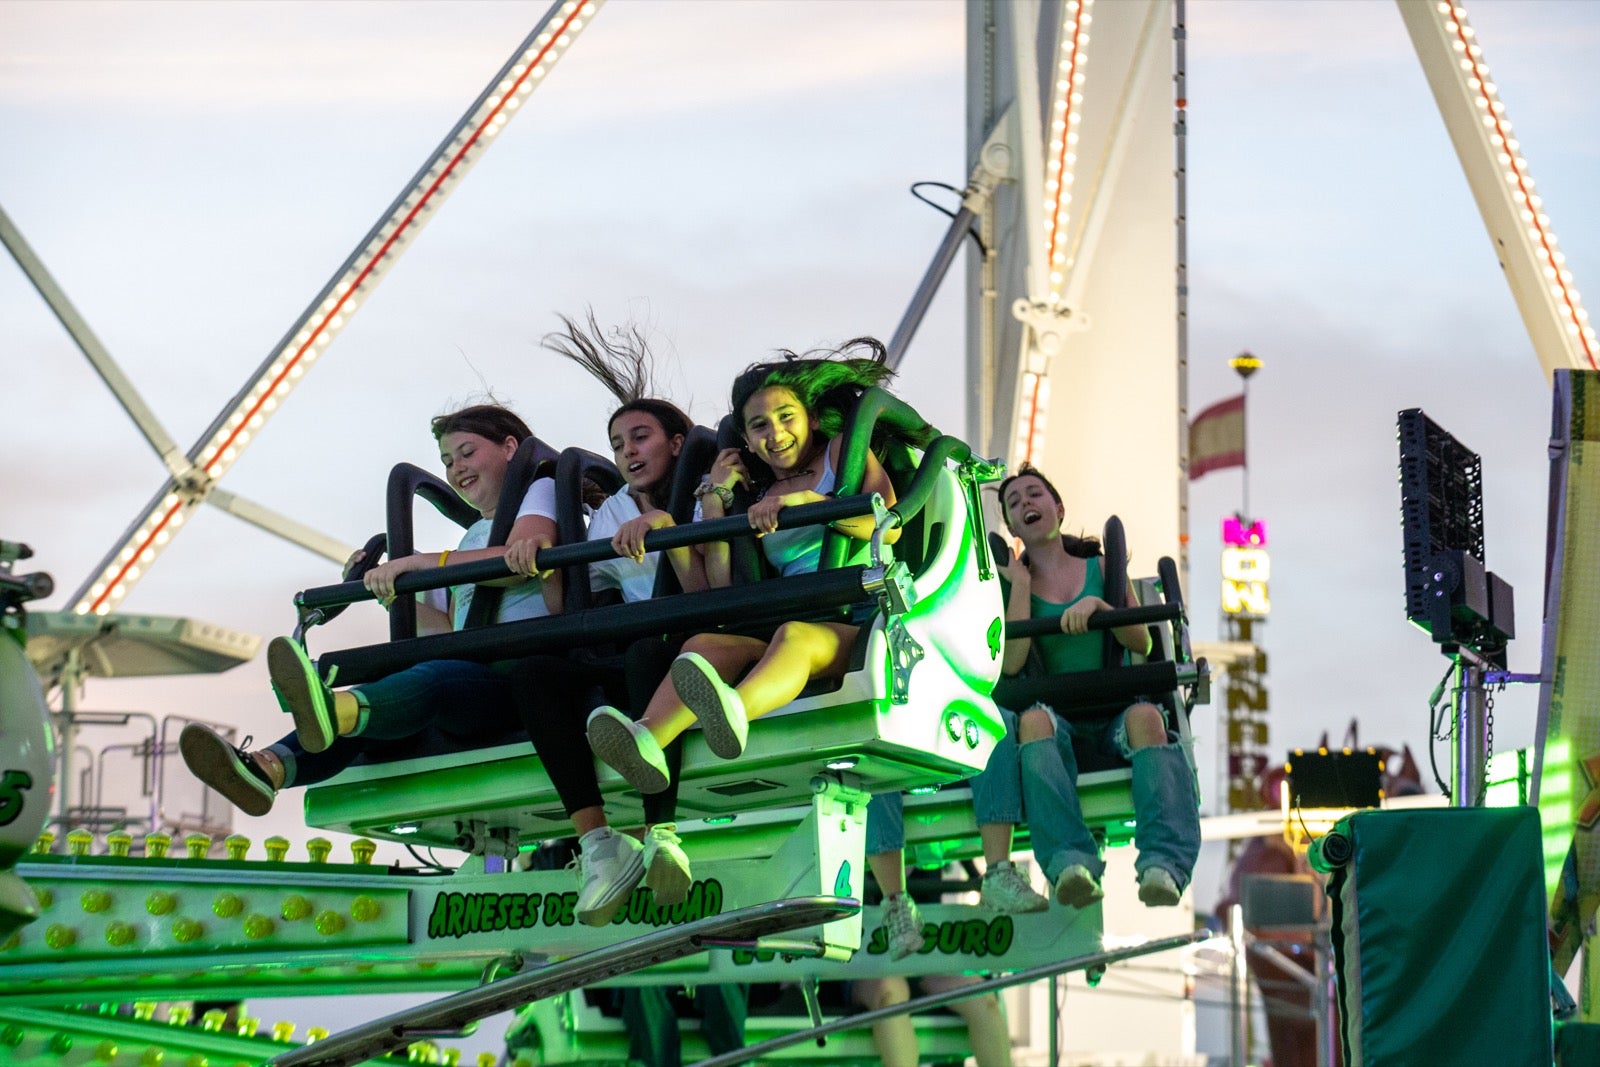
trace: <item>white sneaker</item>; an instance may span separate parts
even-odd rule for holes
[[[1178,905],[1182,894],[1173,875],[1164,868],[1152,866],[1139,872],[1139,887],[1138,894],[1141,902],[1150,907],[1169,907]]]
[[[577,863],[580,886],[576,909],[577,919],[586,925],[603,926],[611,922],[617,912],[627,901],[643,876],[644,868],[641,844],[629,835],[618,833],[606,826],[586,833],[580,840],[580,852]]]
[[[1104,894],[1099,880],[1082,864],[1074,864],[1064,869],[1057,877],[1054,888],[1055,899],[1061,904],[1078,909],[1086,908],[1103,898]]]
[[[1034,890],[1025,874],[1011,861],[1001,861],[989,866],[982,879],[979,907],[1003,914],[1033,913],[1048,910],[1049,900]]]
[[[696,716],[708,747],[716,755],[724,759],[735,759],[744,752],[748,731],[748,722],[742,700],[736,690],[725,683],[710,663],[696,653],[684,652],[675,659],[670,670],[671,678],[678,695]]]
[[[686,900],[692,881],[690,866],[675,830],[675,823],[666,823],[652,826],[644,839],[643,850],[644,884],[652,891],[654,902],[659,905],[676,905]]]
[[[901,960],[921,950],[924,945],[923,921],[916,903],[905,892],[884,899],[884,915],[882,925],[887,929],[888,953],[891,960]]]
[[[667,789],[669,781],[665,757],[660,747],[648,729],[611,706],[600,706],[592,712],[587,722],[587,739],[595,755],[641,793],[659,793]]]

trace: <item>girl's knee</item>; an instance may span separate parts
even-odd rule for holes
[[[725,635],[709,633],[692,635],[685,641],[682,647],[682,652],[691,652],[704,656],[715,653],[726,645]]]
[[[907,980],[900,976],[887,976],[883,978],[859,980],[854,983],[853,996],[856,1001],[870,1011],[906,1002],[909,998],[910,992]]]
[[[1034,707],[1022,713],[1018,719],[1018,736],[1021,744],[1053,737],[1055,733],[1056,724],[1053,712],[1041,707]]]
[[[820,628],[810,623],[789,621],[780,625],[775,632],[772,641],[773,645],[789,646],[808,645],[816,641]]]
[[[991,994],[982,996],[972,997],[950,1004],[950,1008],[963,1017],[970,1026],[992,1021],[997,1022],[1004,1018],[998,995]]]
[[[1151,704],[1141,703],[1129,709],[1126,715],[1126,730],[1130,748],[1136,749],[1160,745],[1167,743],[1167,734],[1165,718],[1160,709]]]

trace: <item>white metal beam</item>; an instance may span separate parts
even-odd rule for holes
[[[131,382],[127,378],[6,213],[0,208],[0,240],[11,253],[28,278],[174,477],[183,477],[193,465],[160,423]]]
[[[356,546],[349,545],[260,504],[213,485],[206,498],[207,502],[266,532],[282,538],[324,557],[342,566],[356,550]]]
[[[1600,347],[1529,171],[1462,5],[1441,0],[1397,0],[1399,10],[1430,86],[1547,380],[1560,368],[1600,369]]]
[[[73,610],[80,614],[109,612],[134,585],[321,353],[371,293],[522,103],[547,74],[604,0],[563,0],[549,10],[315,298],[187,455],[194,465],[188,476],[169,479],[73,596]]]

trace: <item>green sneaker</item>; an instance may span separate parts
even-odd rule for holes
[[[333,694],[299,644],[286,637],[277,637],[270,641],[267,652],[267,662],[273,688],[281,704],[293,717],[298,740],[308,753],[319,753],[327,749],[338,736],[333,711]]]

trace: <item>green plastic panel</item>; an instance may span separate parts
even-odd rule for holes
[[[1334,946],[1338,963],[1340,1011],[1348,1067],[1489,1064],[1499,1067],[1550,1067],[1553,1055],[1539,819],[1535,808],[1360,812],[1342,821],[1333,832],[1347,837],[1353,849],[1349,863],[1335,870],[1329,887],[1334,903]]]

